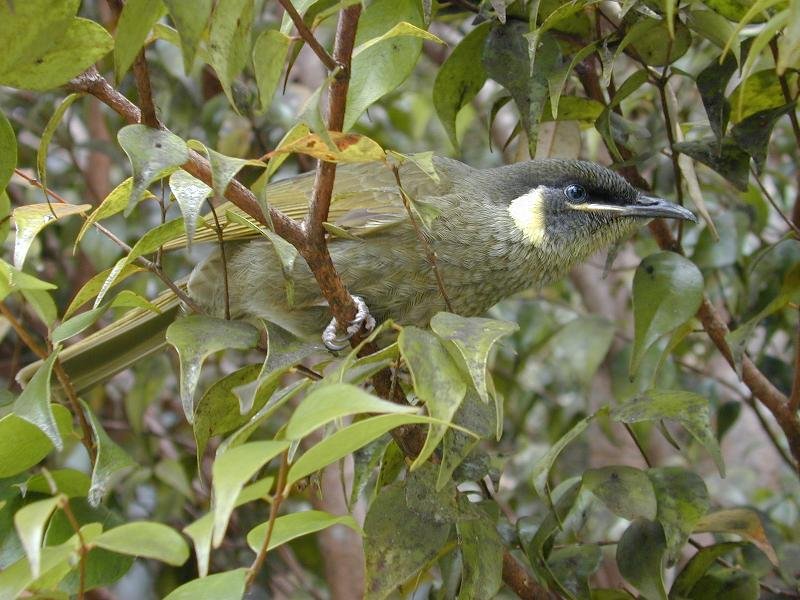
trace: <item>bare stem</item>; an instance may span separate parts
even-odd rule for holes
[[[281,5],[289,16],[294,24],[300,36],[309,46],[328,70],[333,71],[338,67],[337,62],[325,49],[316,38],[290,0],[278,0]]]
[[[266,557],[274,526],[280,506],[285,497],[285,489],[289,463],[288,460],[288,452],[283,452],[281,461],[276,488],[276,492],[272,500],[267,528],[264,540],[255,559],[248,571],[246,582],[247,588],[252,584],[262,567]]]

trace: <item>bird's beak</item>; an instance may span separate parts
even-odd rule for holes
[[[688,220],[696,223],[698,218],[690,211],[682,206],[667,201],[662,198],[640,194],[634,204],[623,207],[619,214],[626,216],[642,217],[647,218],[671,218]]]

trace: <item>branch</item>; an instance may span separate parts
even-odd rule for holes
[[[314,52],[323,64],[329,71],[333,71],[339,66],[336,61],[325,49],[316,38],[290,0],[279,0],[279,2],[293,22],[300,36]]]
[[[151,84],[144,48],[142,48],[137,56],[133,65],[133,71],[135,79],[141,107],[141,122],[144,124],[156,129],[161,128],[161,124],[157,118],[156,111],[152,95]]]

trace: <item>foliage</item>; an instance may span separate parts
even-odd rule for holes
[[[479,598],[501,597],[628,598],[633,588],[646,598],[797,597],[800,549],[798,306],[800,302],[800,124],[800,0],[627,0],[618,2],[534,0],[222,0],[28,1],[0,2],[0,235],[7,251],[0,263],[0,351],[6,388],[0,399],[0,598],[84,596],[91,588],[136,589],[136,597],[233,598],[298,589],[304,597],[341,584],[322,563],[349,560],[330,544],[362,545],[366,560],[348,564],[350,597]],[[431,173],[431,150],[483,167],[548,155],[609,163],[636,185],[690,206],[703,218],[699,226],[654,224],[623,249],[612,249],[602,274],[596,258],[564,282],[505,301],[487,319],[439,313],[426,329],[386,323],[365,346],[335,355],[282,335],[268,326],[195,315],[174,319],[186,272],[218,238],[265,235],[286,269],[310,255],[271,208],[266,181],[312,169],[314,159],[337,163],[413,161]],[[86,387],[82,371],[66,372],[61,360],[78,337],[113,322],[91,360],[109,376],[120,350],[141,359],[132,370],[100,386]],[[134,318],[148,314],[158,318],[144,337],[114,339]],[[332,54],[355,22],[353,59],[339,65]],[[423,201],[408,206],[423,226],[431,216]],[[350,231],[319,221],[328,236],[353,236]],[[309,542],[336,528],[323,547]]]

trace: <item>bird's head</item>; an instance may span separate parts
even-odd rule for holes
[[[695,216],[686,208],[639,191],[616,173],[595,163],[572,160],[547,159],[522,163],[501,169],[507,169],[505,196],[508,202],[508,213],[525,240],[539,248],[568,253],[578,260],[602,248],[625,238],[653,218],[672,218],[696,221]]]

